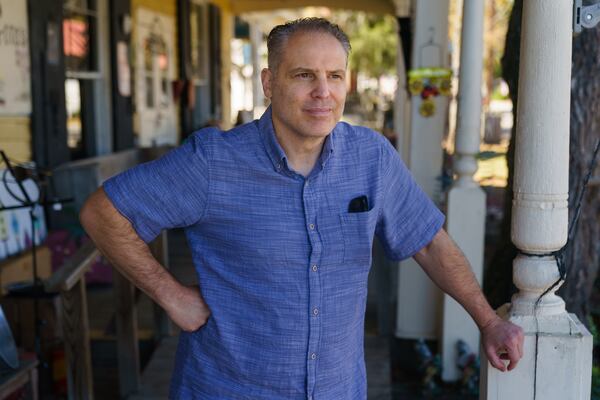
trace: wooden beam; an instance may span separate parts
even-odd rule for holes
[[[140,386],[140,365],[138,341],[137,320],[137,314],[135,294],[136,288],[121,274],[115,269],[113,275],[113,284],[115,299],[117,341],[118,357],[119,391],[121,397],[124,398],[138,391]]]
[[[228,2],[233,14],[239,14],[247,12],[276,10],[277,9],[301,8],[310,6],[319,7],[326,7],[338,9],[344,9],[369,12],[374,13],[396,15],[394,3],[390,0],[371,0],[367,1],[361,0],[232,0]]]
[[[76,285],[88,269],[99,254],[99,251],[96,249],[94,243],[90,241],[85,244],[54,273],[44,284],[46,292],[68,291]]]
[[[71,287],[67,290],[61,290],[62,310],[62,323],[65,346],[65,353],[67,364],[68,398],[73,399],[93,400],[92,368],[89,335],[89,330],[85,281],[82,275],[79,280]]]

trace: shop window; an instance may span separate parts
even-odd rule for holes
[[[95,0],[65,0],[63,4],[63,48],[66,74],[65,89],[67,120],[67,144],[70,151],[72,160],[87,157],[94,155],[94,119],[93,108],[95,82],[103,78],[98,69],[97,44],[97,31],[98,17]]]
[[[67,75],[72,75],[83,72],[91,73],[97,71],[97,60],[95,56],[95,34],[97,23],[97,14],[93,7],[93,1],[81,0],[66,0],[63,9],[63,49],[65,57],[65,63]]]
[[[81,148],[82,144],[82,132],[81,109],[81,92],[80,81],[76,79],[66,79],[65,84],[67,118],[67,141],[69,149],[74,149]]]

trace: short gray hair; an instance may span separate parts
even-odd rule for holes
[[[323,18],[311,17],[297,19],[274,27],[269,34],[267,39],[268,59],[268,65],[270,69],[275,70],[280,63],[283,50],[287,42],[294,34],[310,32],[323,33],[329,34],[338,40],[342,46],[347,57],[352,49],[348,37],[339,26]]]

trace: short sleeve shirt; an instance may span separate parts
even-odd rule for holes
[[[212,313],[206,324],[195,332],[180,334],[170,393],[172,399],[366,399],[366,377],[363,349],[364,316],[373,237],[378,236],[389,258],[399,260],[410,257],[430,242],[443,224],[444,216],[417,185],[395,150],[383,136],[369,129],[340,122],[327,137],[316,165],[306,178],[292,170],[275,136],[269,107],[261,119],[225,132],[210,128],[198,131],[179,147],[157,160],[137,166],[110,179],[104,185],[104,190],[118,211],[129,220],[141,239],[148,243],[163,230],[178,227],[185,228],[202,294]]]

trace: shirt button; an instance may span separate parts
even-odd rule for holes
[[[312,353],[310,356],[311,359],[314,360],[316,359],[316,353]]]
[[[318,268],[316,264],[315,263],[312,267],[312,271],[315,272],[317,272]]]
[[[315,316],[318,315],[319,311],[318,308],[314,308],[313,311],[313,313]]]
[[[315,229],[315,225],[311,223],[310,225],[309,223],[309,227],[312,231],[313,230]]]

